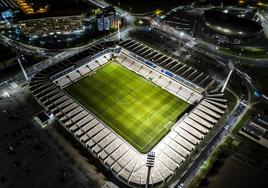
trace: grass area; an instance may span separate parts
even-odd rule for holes
[[[254,79],[256,87],[260,90],[266,95],[268,95],[268,86],[267,81],[268,83],[268,67],[254,67],[254,69],[247,69],[251,71],[249,71],[249,75]]]
[[[194,177],[188,187],[189,188],[195,188],[199,187],[201,183],[206,177],[206,176],[210,170],[217,159],[218,154],[219,155],[220,150],[219,146],[212,154],[203,164],[200,168],[200,169],[199,173],[195,176]]]
[[[257,101],[254,105],[253,103],[252,107],[255,111],[256,112],[260,114],[268,114],[268,102],[264,101],[259,101],[261,100]]]
[[[227,90],[226,89],[226,93],[225,94],[227,98],[227,103],[229,111],[230,112],[233,110],[237,103],[237,99],[234,94]]]
[[[241,98],[242,96],[242,87],[239,76],[236,74],[232,74],[231,78],[228,84],[228,88],[235,92],[238,97]]]
[[[222,160],[222,158],[223,150],[226,148],[230,148],[232,145],[233,140],[231,137],[227,137],[224,142],[216,147],[209,157],[203,164],[200,168],[200,170],[197,174],[192,180],[188,187],[189,188],[195,188],[200,187],[200,185],[208,175],[217,161],[218,160]]]
[[[179,116],[185,111],[188,106],[187,103],[145,79],[114,62],[110,62],[110,63],[99,69],[95,73],[80,80],[66,88],[66,91],[72,95],[77,100],[96,115],[104,122],[139,151],[143,153],[147,152],[164,136],[168,133],[171,127]]]
[[[225,53],[232,55],[239,56],[247,58],[260,59],[268,59],[268,53],[267,49],[250,48],[244,48],[241,52],[241,49],[232,49],[221,47],[220,46],[219,50]]]
[[[251,118],[253,114],[254,116],[254,111],[250,109],[244,114],[244,115],[241,119],[236,125],[232,131],[234,133],[239,133],[240,130],[245,124],[249,119],[250,118]]]

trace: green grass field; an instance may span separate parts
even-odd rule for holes
[[[167,134],[177,118],[189,106],[187,103],[140,76],[118,64],[114,62],[110,62],[110,63],[99,69],[94,73],[84,78],[65,88],[65,90],[69,93],[79,102],[91,111],[104,122],[139,151],[143,153],[149,152],[151,148],[157,144],[159,140]]]

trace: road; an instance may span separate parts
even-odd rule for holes
[[[92,42],[85,45],[81,47],[72,48],[62,52],[50,57],[47,59],[39,63],[34,65],[26,70],[28,76],[31,78],[31,76],[45,68],[71,56],[79,53],[80,52],[85,50],[94,44],[106,41],[114,41],[118,40],[118,36],[117,32],[107,35],[97,40],[92,41]],[[22,84],[25,82],[22,72],[14,76],[14,77],[6,79],[7,80],[2,80],[0,84],[1,85],[6,84],[4,83],[18,82]],[[121,30],[121,37],[124,38],[127,36],[128,31],[129,33],[130,28],[126,27],[123,27]]]
[[[180,184],[183,184],[185,188],[186,187],[188,186],[195,175],[196,175],[200,168],[209,157],[211,154],[222,141],[224,141],[224,138],[228,135],[230,130],[232,129],[233,125],[235,125],[246,112],[247,106],[243,101],[248,99],[243,99],[239,100],[235,108],[231,114],[229,115],[228,120],[220,130],[214,136],[209,142],[206,146],[207,147],[203,148],[199,155],[194,161],[184,174],[182,176],[175,187],[179,187]],[[244,95],[247,96],[249,95]]]

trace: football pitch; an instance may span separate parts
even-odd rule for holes
[[[111,62],[100,68],[94,73],[83,78],[64,89],[81,104],[92,112],[101,120],[127,141],[141,153],[146,153],[159,142],[159,140],[167,134],[179,115],[183,113],[189,105],[182,100],[149,81],[120,65],[114,62]]]

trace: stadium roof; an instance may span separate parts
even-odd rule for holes
[[[146,156],[132,147],[130,143],[111,129],[92,112],[84,106],[77,102],[73,97],[62,90],[68,85],[77,81],[87,75],[94,73],[99,68],[104,66],[112,56],[111,51],[101,47],[103,43],[90,46],[90,49],[100,49],[91,55],[90,52],[86,58],[84,54],[72,60],[72,66],[68,60],[64,60],[43,69],[32,78],[30,84],[30,89],[37,100],[56,117],[61,120],[61,125],[73,135],[95,157],[121,181],[133,187],[144,187],[147,175]],[[164,75],[164,69],[161,68],[161,73],[157,71],[158,66],[137,54],[138,51],[133,52],[134,49],[139,48],[142,44],[132,40],[126,40],[119,43],[123,50],[117,51],[118,46],[113,48],[116,55],[117,66],[123,66],[128,69],[147,79],[152,78],[152,82],[159,86],[167,89],[167,91],[182,97],[184,101],[194,98],[192,103],[198,102],[195,109],[190,112],[180,121],[176,121],[169,133],[163,137],[153,149],[156,154],[154,166],[151,172],[151,177],[149,183],[151,187],[153,184],[163,187],[164,183],[169,180],[170,177],[177,172],[179,167],[187,160],[204,137],[223,115],[227,107],[224,94],[215,93],[204,96],[200,93],[193,91],[194,87],[188,87],[173,75]],[[154,56],[163,54],[156,51]],[[161,60],[163,62],[167,61],[166,57]],[[158,130],[157,126],[150,130]],[[202,79],[198,84],[200,84],[206,79]],[[148,109],[149,113],[151,117],[151,110]],[[106,44],[108,49],[110,43]],[[122,47],[127,45],[128,49]],[[117,96],[117,91],[113,93]],[[131,104],[126,103],[127,107]],[[149,118],[144,116],[145,120]],[[144,46],[152,51],[149,47]],[[202,76],[195,75],[199,78]],[[130,102],[129,98],[125,99]],[[139,123],[143,123],[139,119]]]
[[[252,37],[261,34],[263,30],[261,25],[258,23],[248,19],[238,17],[232,14],[228,13],[224,13],[219,11],[213,10],[208,10],[204,12],[203,17],[205,25],[212,30],[220,34],[232,37],[237,37],[241,38],[246,37]]]

